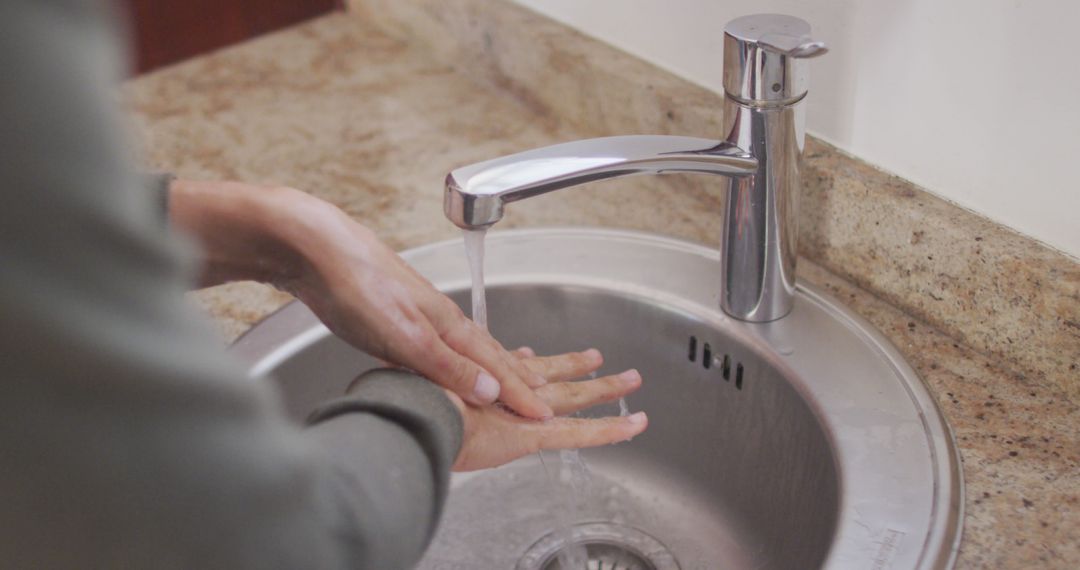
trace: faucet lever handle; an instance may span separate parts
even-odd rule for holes
[[[810,58],[819,56],[827,53],[828,49],[824,42],[815,40],[808,36],[796,36],[778,33],[763,34],[758,41],[758,45],[768,51],[795,58]]]
[[[828,50],[823,42],[812,39],[810,25],[799,18],[776,14],[758,14],[738,18],[726,24],[724,32],[724,87],[727,95],[740,102],[758,106],[782,106],[796,103],[804,97],[807,91],[807,64],[801,60],[825,54]]]

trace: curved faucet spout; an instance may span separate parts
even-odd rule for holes
[[[599,180],[643,173],[655,174],[681,172],[717,174],[733,177],[749,176],[757,172],[758,160],[742,149],[729,143],[695,137],[643,135],[595,138],[559,144],[510,155],[456,169],[446,177],[444,204],[445,215],[456,225],[464,229],[477,229],[492,225],[502,218],[504,204],[561,189]]]

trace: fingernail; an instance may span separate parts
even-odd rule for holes
[[[540,413],[538,419],[542,421],[546,421],[550,420],[555,417],[554,413],[550,406],[543,402],[539,402],[539,409]]]
[[[583,352],[583,355],[587,357],[590,361],[595,362],[602,362],[603,358],[599,350],[592,348]]]
[[[500,392],[500,385],[491,375],[482,370],[478,375],[474,386],[473,393],[476,398],[484,403],[490,403],[496,400]]]
[[[625,417],[626,421],[632,424],[637,425],[644,424],[647,420],[645,413],[640,411]]]
[[[546,385],[549,381],[541,375],[537,374],[533,376],[535,385],[534,387],[538,387]]]
[[[535,351],[529,347],[523,346],[517,350],[528,357],[535,357],[536,355]]]
[[[630,384],[636,383],[641,380],[640,373],[635,369],[631,369],[621,373],[616,376],[625,383]]]

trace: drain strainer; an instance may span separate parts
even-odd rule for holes
[[[611,523],[598,522],[577,524],[571,527],[569,531],[553,531],[545,535],[530,547],[518,562],[515,570],[680,570],[675,558],[662,543],[653,537],[635,528]],[[557,556],[563,546],[564,537],[568,537],[570,543],[584,548],[588,564],[583,568],[563,568]]]

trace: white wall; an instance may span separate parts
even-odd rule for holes
[[[1072,0],[516,0],[523,4],[716,91],[721,92],[722,28],[732,18],[750,13],[777,12],[803,17],[832,51],[813,61],[808,106],[808,131],[950,200],[1080,258],[1080,58],[1075,54],[1080,47],[1080,3]]]

